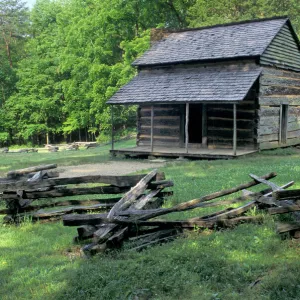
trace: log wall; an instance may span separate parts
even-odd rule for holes
[[[176,147],[182,146],[182,141],[180,131],[182,128],[182,117],[181,119],[182,111],[182,105],[157,105],[157,103],[154,107],[153,134],[153,141],[154,145],[168,145]],[[150,146],[151,140],[151,105],[144,105],[139,107],[138,111],[137,138],[137,146]]]
[[[208,148],[233,148],[233,104],[212,104],[207,106],[208,134]],[[257,135],[258,109],[257,94],[258,84],[255,84],[246,97],[245,100],[237,104],[237,147],[241,149],[257,149]]]
[[[269,67],[264,67],[260,79],[260,87],[259,102],[260,106],[259,115],[258,141],[260,149],[269,149],[298,144],[300,143],[300,73],[298,72],[277,69]],[[288,116],[287,135],[287,142],[283,144],[279,142],[280,120],[280,107],[283,104],[289,104]]]

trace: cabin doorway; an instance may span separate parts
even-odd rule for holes
[[[188,127],[189,143],[192,144],[202,144],[203,120],[202,121],[203,111],[203,105],[201,104],[189,104],[189,123]]]

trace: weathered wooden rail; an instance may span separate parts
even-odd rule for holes
[[[82,249],[82,254],[89,256],[113,248],[117,248],[122,246],[123,241],[134,241],[132,249],[139,251],[147,247],[155,244],[162,243],[172,240],[181,234],[183,230],[190,229],[215,229],[235,226],[241,223],[250,222],[260,223],[263,219],[262,216],[245,216],[244,214],[254,207],[261,209],[266,209],[271,214],[283,213],[299,211],[300,209],[293,204],[276,200],[288,197],[291,193],[294,198],[300,197],[300,189],[293,192],[283,190],[289,187],[295,182],[290,182],[282,186],[278,186],[268,180],[276,176],[276,173],[271,173],[261,177],[251,174],[252,181],[227,189],[220,191],[167,208],[159,208],[147,209],[145,205],[155,193],[151,192],[146,196],[141,196],[155,174],[154,170],[143,178],[139,183],[122,197],[112,208],[108,213],[92,214],[70,214],[63,217],[63,222],[65,226],[80,226],[77,228],[78,236],[75,237],[75,241],[92,239],[92,243],[85,245]],[[229,207],[204,216],[181,220],[169,220],[155,219],[156,217],[175,212],[180,212],[192,209],[228,205],[241,202],[241,206],[235,208]],[[231,200],[222,200],[216,201],[216,199],[239,191],[243,191],[243,195]],[[245,189],[260,184],[265,184],[268,188],[258,192],[252,192]],[[281,232],[292,231],[298,230],[297,223],[292,225],[281,225]]]
[[[63,178],[50,178],[54,175],[60,175],[56,172],[45,171],[56,167],[56,165],[49,165],[35,167],[14,171],[8,173],[9,178],[0,180],[0,201],[6,205],[6,208],[0,209],[0,214],[5,214],[4,222],[18,222],[27,217],[33,220],[54,219],[60,218],[63,215],[71,213],[82,213],[90,211],[105,211],[113,207],[115,203],[119,201],[123,194],[127,192],[141,180],[146,175],[112,176],[104,176],[100,175]],[[144,193],[153,193],[153,199],[145,208],[156,207],[163,202],[164,198],[171,195],[172,191],[162,192],[163,188],[172,186],[173,182],[165,180],[164,173],[156,173],[149,183]],[[87,200],[65,198],[73,196],[89,196]],[[31,172],[36,172],[32,178]]]

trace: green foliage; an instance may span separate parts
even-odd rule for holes
[[[26,143],[39,144],[46,143],[49,136],[55,141],[80,136],[82,132],[89,132],[93,137],[102,140],[108,135],[111,128],[110,110],[106,102],[117,90],[136,75],[136,69],[131,66],[132,62],[150,47],[150,28],[166,28],[175,29],[209,25],[226,22],[288,14],[298,33],[300,29],[299,6],[297,0],[245,0],[239,1],[217,0],[127,0],[91,0],[87,1],[73,0],[38,0],[29,15],[22,0],[5,0],[0,3],[0,29],[2,33],[0,37],[0,132],[5,133],[0,140],[2,144]],[[135,126],[135,107],[115,107],[115,129],[120,131]]]
[[[297,0],[234,0],[230,1],[226,0],[213,1],[209,0],[196,0],[193,6],[189,10],[189,14],[188,18],[190,27],[195,27],[212,25],[229,22],[236,21],[259,18],[287,15],[291,18],[293,25],[298,33],[300,32],[300,23],[299,15],[300,9]]]

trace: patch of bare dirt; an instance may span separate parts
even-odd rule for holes
[[[159,162],[150,162],[144,161],[146,162],[132,161],[111,161],[109,162],[93,164],[87,164],[75,166],[68,166],[60,167],[57,169],[60,173],[60,177],[71,177],[93,175],[124,175],[138,171],[142,170],[147,169],[159,168],[165,165],[165,163]]]

